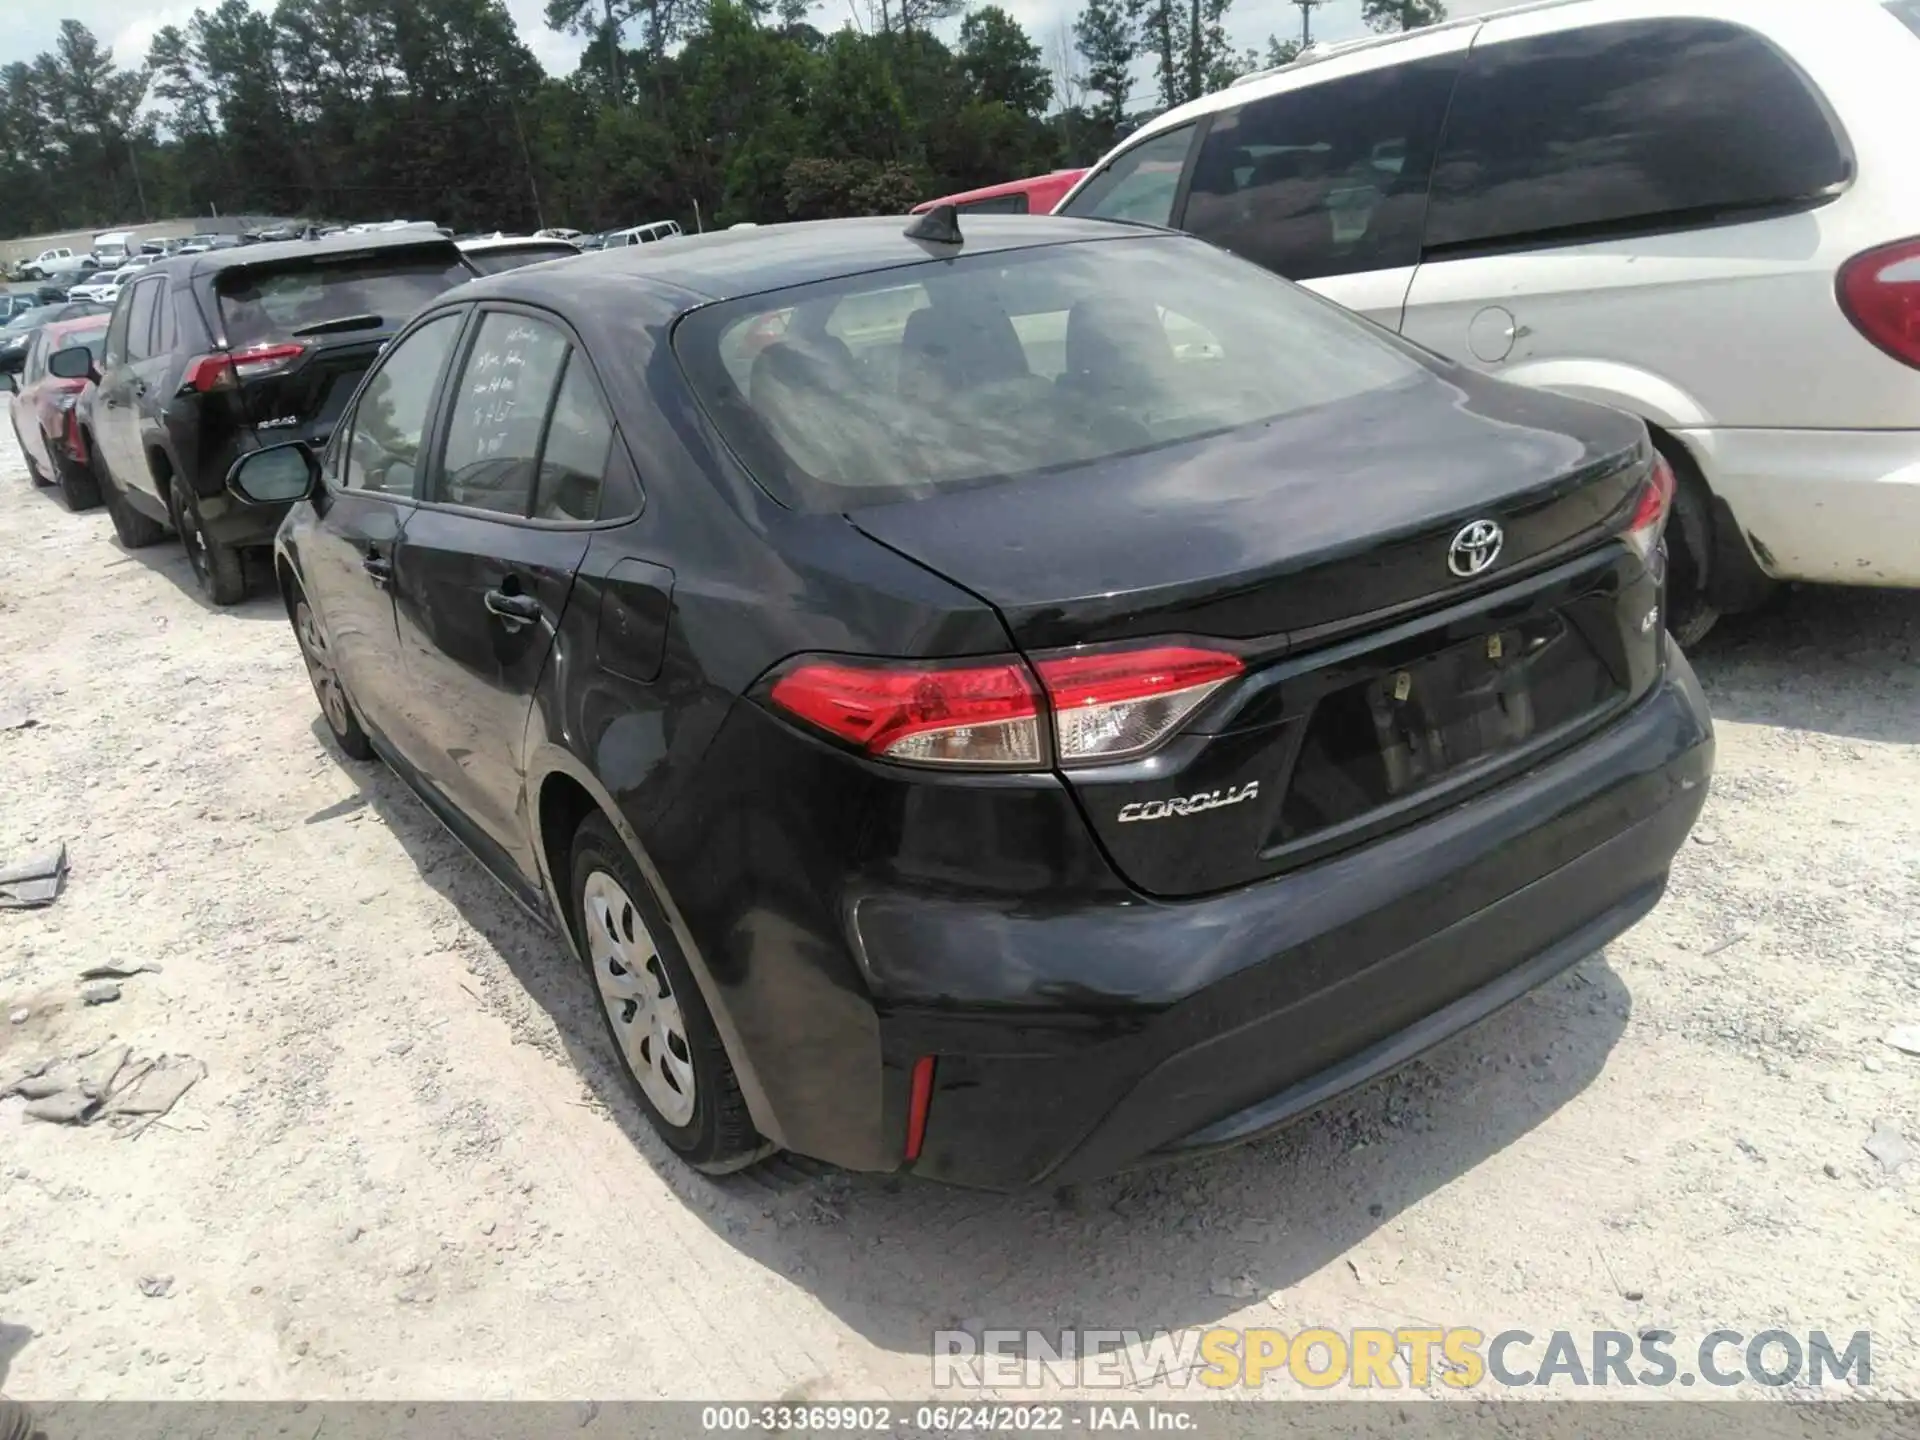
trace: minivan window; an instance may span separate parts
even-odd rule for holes
[[[1690,223],[1721,223],[1730,215],[1814,201],[1848,181],[1852,162],[1820,95],[1766,39],[1743,27],[1713,19],[1660,19],[1593,26],[1474,48],[1455,96],[1433,180],[1426,237],[1428,249],[1467,248],[1523,240],[1574,239]]]
[[[1161,226],[1169,225],[1195,127],[1190,124],[1160,133],[1114,158],[1104,169],[1094,175],[1061,211],[1068,215]]]
[[[1270,96],[1215,115],[1196,160],[1182,227],[1294,280],[1418,264],[1428,185],[1441,127],[1462,60],[1457,53],[1383,68]]]
[[[1419,361],[1357,320],[1250,264],[1184,236],[1117,238],[961,257],[773,292],[697,309],[675,327],[673,344],[697,392],[728,443],[775,498],[799,509],[825,511],[888,502],[1080,465],[1237,429],[1411,381],[1423,372]]]

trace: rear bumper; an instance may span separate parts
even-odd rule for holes
[[[1697,459],[1714,493],[1726,502],[1760,567],[1777,578],[1840,584],[1920,586],[1920,430],[1816,430],[1702,429],[1675,432]]]
[[[936,1080],[918,1174],[993,1190],[1103,1175],[1154,1158],[1240,1143],[1409,1060],[1604,945],[1654,906],[1673,856],[1704,804],[1712,763],[1712,732],[1703,698],[1684,658],[1674,652],[1666,681],[1616,726],[1505,787],[1363,849],[1273,880],[1202,900],[1168,904],[1136,898],[1052,915],[920,896],[867,896],[853,907],[849,928],[874,995],[885,1086],[884,1124],[904,1127],[904,1078],[920,1055],[936,1056]]]

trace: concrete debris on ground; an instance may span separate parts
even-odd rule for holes
[[[79,993],[80,998],[84,1004],[92,1006],[110,1003],[118,1000],[123,992],[117,983],[102,980],[90,982],[81,986]]]
[[[1910,1024],[1894,1027],[1884,1038],[1884,1044],[1909,1055],[1920,1055],[1920,1024]]]
[[[81,971],[78,978],[83,981],[128,979],[144,973],[162,973],[162,968],[159,964],[148,962],[130,965],[115,963],[97,965]]]
[[[203,1062],[186,1055],[166,1055],[136,1059],[127,1045],[107,1045],[60,1062],[38,1061],[0,1086],[0,1100],[17,1095],[29,1101],[24,1112],[30,1118],[51,1123],[84,1126],[104,1119],[124,1137],[136,1136],[171,1111],[188,1090],[209,1072]]]
[[[0,732],[6,732],[24,730],[36,727],[38,720],[25,710],[14,709],[0,712]]]
[[[1867,1153],[1879,1162],[1888,1175],[1895,1172],[1913,1156],[1913,1147],[1899,1131],[1884,1121],[1878,1122],[1863,1146]]]
[[[62,843],[56,847],[30,856],[18,863],[0,869],[0,909],[22,909],[41,908],[53,904],[64,885],[68,867],[66,846]]]

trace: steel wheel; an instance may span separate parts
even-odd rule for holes
[[[630,1070],[649,1101],[669,1125],[682,1128],[692,1122],[696,1104],[694,1065],[684,1019],[668,975],[645,923],[619,880],[598,868],[588,875],[582,890],[582,908],[589,956],[599,994]]]

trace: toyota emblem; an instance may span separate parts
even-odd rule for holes
[[[1496,521],[1481,519],[1467,524],[1453,537],[1448,554],[1448,567],[1454,575],[1465,578],[1479,575],[1491,567],[1500,555],[1504,539],[1502,527]]]

